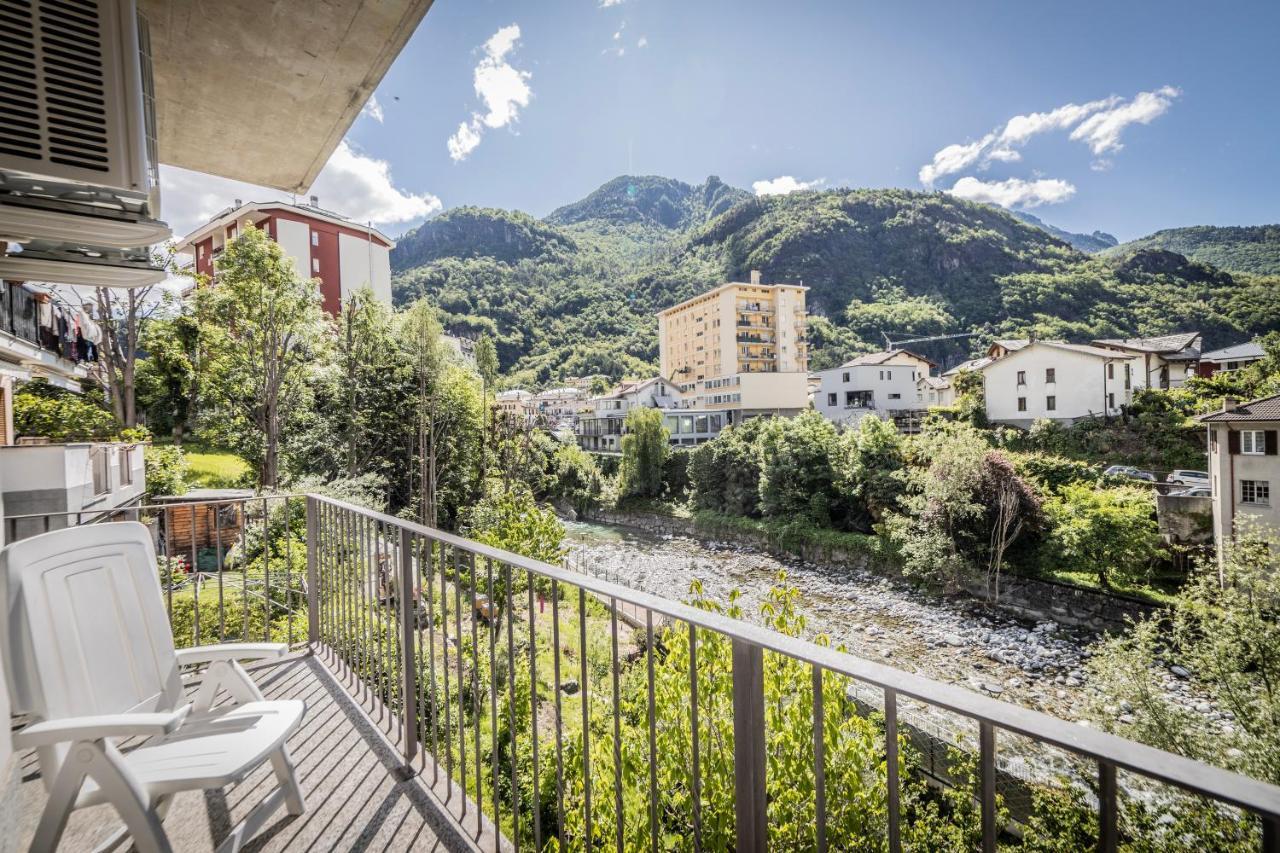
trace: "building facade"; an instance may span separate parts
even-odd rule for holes
[[[190,258],[195,272],[215,281],[215,262],[226,246],[249,224],[262,230],[284,250],[301,277],[318,279],[324,311],[336,317],[347,298],[367,285],[378,300],[391,305],[389,253],[395,243],[376,229],[350,221],[339,214],[321,209],[314,195],[309,205],[299,205],[282,202],[240,202],[216,215],[212,220],[189,234],[176,244],[176,252]]]
[[[658,313],[661,375],[681,384],[739,374],[764,372],[804,374],[809,369],[805,333],[805,287],[791,284],[762,285],[760,273],[753,270],[750,283],[728,283]]]
[[[621,452],[621,438],[627,413],[634,408],[655,408],[669,411],[675,409],[681,396],[679,388],[659,376],[645,380],[636,382],[625,382],[609,393],[590,400],[591,410],[580,416],[575,430],[579,445],[584,450],[597,453],[616,454]]]
[[[1027,428],[1040,418],[1070,423],[1091,416],[1118,415],[1134,384],[1128,356],[1124,353],[1088,345],[1070,344],[1057,341],[1034,341],[1021,348],[989,361],[979,368],[983,376],[986,413],[990,421]]]
[[[521,389],[511,389],[495,394],[495,403],[498,410],[503,414],[518,421],[523,422],[532,418],[534,414],[533,395],[528,391]]]
[[[566,386],[557,388],[546,389],[535,394],[532,399],[532,405],[536,413],[552,423],[562,421],[575,421],[586,405],[586,394],[579,388]]]
[[[1153,388],[1165,390],[1180,387],[1190,378],[1195,375],[1200,358],[1201,336],[1199,332],[1187,332],[1154,337],[1121,339],[1100,339],[1092,342],[1093,346],[1118,352],[1124,355],[1128,363],[1131,390]],[[1128,395],[1124,402],[1129,402],[1132,395]]]
[[[897,412],[914,411],[923,408],[919,395],[918,383],[921,377],[927,377],[934,366],[930,360],[905,350],[891,350],[859,356],[838,367],[814,373],[819,382],[814,398],[814,408],[833,422],[852,425],[869,413],[890,420]]]
[[[1220,372],[1228,372],[1240,369],[1263,359],[1266,355],[1262,346],[1255,342],[1247,342],[1212,351],[1203,353],[1197,366],[1197,376],[1208,377]]]
[[[1208,468],[1212,493],[1214,537],[1220,552],[1224,543],[1230,540],[1244,519],[1280,534],[1280,503],[1274,490],[1280,486],[1280,394],[1244,403],[1227,397],[1222,410],[1199,417],[1208,430]]]

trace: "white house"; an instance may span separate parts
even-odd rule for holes
[[[894,350],[862,355],[838,367],[814,373],[819,383],[814,396],[814,408],[833,422],[851,424],[868,414],[889,418],[892,412],[921,409],[925,406],[920,401],[917,383],[921,376],[928,376],[934,364],[925,358],[905,350]]]
[[[679,388],[662,377],[655,377],[636,382],[625,382],[609,393],[591,399],[591,413],[580,416],[576,429],[579,445],[584,450],[603,453],[618,453],[621,449],[620,440],[626,415],[633,408],[642,407],[664,409],[675,409],[681,396]]]
[[[1197,371],[1199,376],[1208,377],[1216,373],[1234,371],[1261,360],[1266,356],[1264,349],[1257,342],[1247,342],[1204,353],[1201,356]]]
[[[548,420],[553,422],[568,419],[575,419],[583,408],[586,397],[585,392],[578,388],[572,387],[562,387],[543,390],[532,397],[532,404],[535,412],[543,416]]]
[[[1122,353],[1128,362],[1131,388],[1123,389],[1129,391],[1141,388],[1154,388],[1165,389],[1181,387],[1185,381],[1195,375],[1200,358],[1201,336],[1198,331],[1144,338],[1114,339],[1100,339],[1092,342],[1094,346]],[[1125,402],[1129,401],[1131,394],[1127,394]]]
[[[1199,417],[1208,428],[1208,469],[1211,481],[1215,540],[1219,546],[1234,535],[1238,523],[1244,518],[1280,533],[1280,497],[1272,493],[1280,484],[1280,394],[1270,397],[1243,403],[1227,397],[1222,410]]]
[[[917,378],[917,403],[926,408],[938,406],[951,406],[955,401],[955,390],[950,377],[937,377],[926,375]]]
[[[1124,352],[1088,345],[1070,344],[1057,341],[1034,341],[1021,348],[989,361],[979,368],[983,376],[987,418],[991,421],[1026,427],[1043,418],[1071,422],[1088,416],[1118,414],[1125,400],[1125,387],[1133,383],[1124,374],[1129,359]]]

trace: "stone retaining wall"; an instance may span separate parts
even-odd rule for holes
[[[1137,619],[1155,611],[1155,606],[1135,599],[1039,579],[1006,575],[1001,578],[999,599],[993,606],[1019,617],[1038,621],[1051,620],[1060,624],[1084,627],[1098,631],[1122,630],[1130,619]],[[818,544],[784,548],[765,535],[728,527],[719,530],[715,525],[700,525],[695,519],[671,516],[653,512],[599,509],[589,514],[589,520],[639,529],[658,536],[682,536],[704,541],[730,542],[778,556],[831,566],[870,569],[886,575],[898,575],[896,567],[865,553],[848,552]],[[984,583],[970,584],[965,592],[984,603],[990,599]]]

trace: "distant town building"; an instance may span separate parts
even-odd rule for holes
[[[513,389],[496,393],[495,398],[495,403],[500,412],[520,422],[528,421],[534,415],[533,396],[530,392],[522,389]]]
[[[463,362],[473,367],[475,366],[475,341],[470,338],[446,333],[441,335],[442,342]]]
[[[1030,341],[1024,346],[1007,352],[1003,357],[980,359],[984,364],[977,368],[983,375],[986,413],[990,421],[1029,428],[1036,420],[1045,418],[1069,423],[1091,416],[1119,414],[1134,386],[1134,376],[1128,355],[1122,351],[1089,345],[1071,344],[1058,341]]]
[[[1235,371],[1265,358],[1266,354],[1262,346],[1255,342],[1247,342],[1208,352],[1201,354],[1197,370],[1199,376],[1208,377],[1220,372]]]
[[[896,419],[908,412],[917,412],[925,407],[919,398],[918,382],[929,375],[935,364],[930,360],[906,350],[889,350],[859,356],[837,367],[814,373],[820,382],[814,398],[814,408],[834,423],[853,425],[866,415],[873,414],[884,419]],[[907,417],[903,420],[913,422],[919,418]]]
[[[658,313],[659,328],[660,374],[680,384],[746,373],[767,372],[805,374],[808,368],[806,335],[805,287],[792,284],[762,285],[759,271],[752,271],[750,283],[728,283]]]
[[[283,202],[240,202],[220,212],[210,221],[191,232],[176,244],[176,252],[191,257],[195,273],[215,279],[215,262],[226,246],[249,224],[265,231],[293,261],[300,277],[319,279],[323,309],[336,317],[347,298],[364,286],[369,286],[376,298],[389,305],[391,301],[389,250],[394,247],[393,241],[372,227],[355,223],[336,213],[321,209],[314,195],[310,204],[291,204]]]
[[[1181,387],[1187,379],[1195,375],[1200,358],[1201,336],[1199,332],[1188,332],[1154,337],[1121,339],[1099,339],[1092,342],[1093,346],[1124,353],[1127,357],[1133,389],[1155,388],[1166,389]]]
[[[937,406],[951,406],[955,401],[955,391],[950,378],[925,375],[917,378],[917,400],[925,409]]]
[[[540,391],[532,397],[532,404],[535,412],[551,422],[566,421],[575,421],[584,408],[587,395],[582,389],[566,386]]]
[[[1212,496],[1214,535],[1219,548],[1234,536],[1238,522],[1245,517],[1273,530],[1280,530],[1280,502],[1272,491],[1280,482],[1280,394],[1244,403],[1227,397],[1222,410],[1199,417],[1208,427],[1208,466]]]

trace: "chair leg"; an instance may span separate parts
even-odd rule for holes
[[[55,851],[86,776],[86,766],[78,754],[81,744],[73,744],[57,774],[30,846],[29,851]]]
[[[95,780],[107,800],[117,811],[127,828],[138,853],[173,853],[161,821],[167,806],[163,798],[153,805],[145,791],[137,784],[119,751],[112,745],[97,741],[90,744],[77,744],[71,748],[73,752],[82,746],[92,746],[93,753],[87,775]]]
[[[295,769],[290,755],[286,746],[282,745],[279,749],[271,754],[271,762],[280,788],[285,792],[287,813],[295,816],[303,814],[305,810],[305,804],[303,795],[297,781]]]
[[[119,828],[106,839],[93,849],[93,853],[109,853],[130,838],[130,828],[126,825]],[[171,794],[157,798],[154,808],[160,821],[163,821],[175,796]]]

